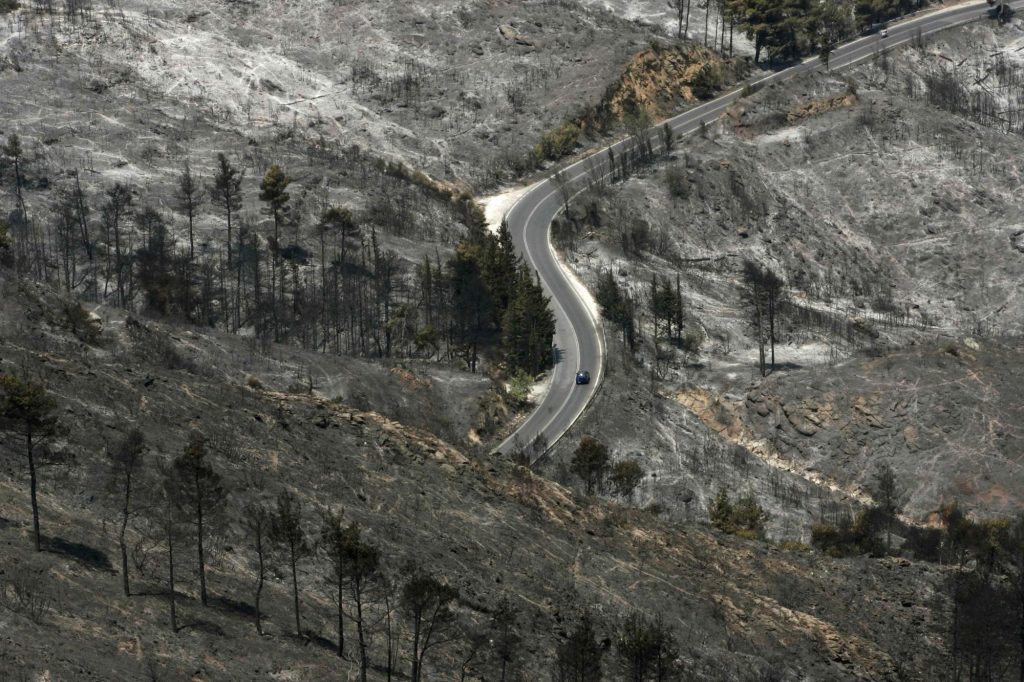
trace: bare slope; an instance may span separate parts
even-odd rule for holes
[[[96,9],[76,23],[15,13],[0,28],[0,74],[6,95],[0,109],[7,124],[27,137],[42,126],[61,138],[95,140],[100,132],[113,135],[142,123],[186,129],[174,139],[190,154],[210,144],[210,137],[231,132],[262,140],[268,133],[363,147],[390,159],[401,159],[440,178],[488,184],[509,171],[508,160],[524,154],[544,131],[599,97],[606,84],[614,80],[630,55],[647,46],[653,29],[599,8],[567,3],[464,3],[277,1],[249,3],[174,1],[159,6],[132,1]],[[80,145],[102,169],[104,157],[118,149]],[[163,148],[166,135],[156,130],[138,140]]]
[[[746,409],[740,409],[763,449],[834,480],[850,484],[867,484],[877,461],[889,462],[909,490],[907,513],[923,519],[941,503],[958,500],[970,508],[1011,516],[1024,504],[1021,454],[1024,450],[1024,410],[1021,392],[1023,348],[1019,345],[968,341],[969,346],[955,343],[939,348],[893,352],[882,358],[849,361],[827,373],[804,370],[774,376],[746,396]]]
[[[598,274],[608,269],[638,304],[646,338],[635,354],[613,349],[609,394],[577,428],[607,441],[620,457],[635,456],[657,477],[645,483],[653,498],[683,513],[692,501],[703,502],[721,485],[751,490],[774,509],[778,536],[800,536],[790,525],[817,513],[821,502],[866,500],[864,485],[880,461],[890,462],[911,494],[910,512],[920,517],[954,497],[983,512],[1010,513],[1022,505],[1019,466],[1019,366],[1024,258],[1019,244],[1024,207],[1017,189],[1024,143],[1017,120],[998,115],[1019,96],[1021,24],[1003,26],[980,24],[933,38],[922,47],[901,50],[845,74],[805,79],[746,97],[705,136],[680,141],[672,158],[640,176],[580,197],[577,228],[558,230],[573,265],[595,289]],[[778,333],[779,371],[763,384],[757,372],[757,351],[741,296],[742,262],[753,259],[784,275],[789,303]],[[687,330],[703,344],[697,356],[661,343],[657,363],[651,342],[650,283],[654,274],[682,284]],[[717,458],[718,478],[705,476],[707,429],[760,456],[752,469],[727,456]],[[813,485],[781,504],[775,491],[791,489],[790,470]],[[640,398],[639,380],[658,388],[663,399]],[[575,440],[560,446],[552,464],[569,460]],[[616,367],[630,379],[615,381]],[[609,340],[620,335],[609,325]]]
[[[353,669],[331,652],[333,610],[322,557],[300,564],[304,626],[315,639],[306,644],[287,635],[290,622],[287,573],[278,553],[264,599],[268,636],[256,638],[250,617],[254,559],[239,525],[239,511],[256,479],[266,480],[269,495],[289,487],[303,500],[307,531],[315,531],[318,506],[342,509],[380,546],[390,572],[412,559],[459,588],[459,621],[484,625],[499,596],[509,596],[518,611],[516,626],[524,641],[513,662],[526,679],[544,679],[556,646],[584,606],[596,610],[604,634],[631,608],[660,613],[676,628],[686,669],[697,679],[752,679],[772,668],[787,678],[890,678],[903,669],[926,679],[940,670],[945,616],[937,568],[887,561],[837,561],[718,536],[605,504],[580,501],[566,489],[499,462],[471,459],[422,431],[315,396],[248,387],[203,364],[203,356],[151,324],[106,331],[98,346],[85,346],[57,324],[54,296],[2,273],[0,369],[44,379],[56,397],[65,433],[49,446],[54,463],[42,470],[42,530],[52,550],[32,554],[25,475],[12,439],[2,441],[7,462],[0,490],[0,532],[5,542],[3,586],[10,597],[16,577],[29,576],[31,588],[53,601],[35,620],[5,600],[0,652],[5,669],[15,674],[79,679],[134,680],[152,670],[161,678],[316,680]],[[227,510],[210,557],[211,607],[198,605],[188,540],[178,549],[183,631],[169,632],[163,595],[164,553],[151,527],[133,521],[130,536],[140,568],[132,568],[137,597],[120,597],[112,508],[100,491],[105,449],[134,425],[145,429],[151,467],[180,453],[191,430],[199,429],[214,443],[214,466],[228,483]],[[466,650],[462,639],[438,652],[431,666],[431,679],[449,677]],[[487,650],[470,667],[484,677],[495,661]],[[383,659],[380,630],[376,625],[370,647],[375,665]]]

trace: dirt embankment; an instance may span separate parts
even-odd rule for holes
[[[620,118],[631,112],[645,110],[655,121],[667,117],[680,107],[708,98],[719,89],[740,79],[745,74],[745,61],[723,58],[721,54],[704,48],[688,46],[675,48],[653,47],[635,54],[626,66],[620,79],[610,87],[605,97],[614,113]]]

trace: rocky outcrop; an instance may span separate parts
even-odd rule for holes
[[[527,35],[519,32],[515,27],[509,24],[501,24],[497,29],[499,34],[505,39],[517,45],[525,47],[535,47],[534,41]]]

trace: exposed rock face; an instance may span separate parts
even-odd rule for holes
[[[503,24],[498,27],[499,34],[504,38],[518,45],[526,47],[534,47],[534,42],[531,38],[524,34],[519,32],[514,26],[507,24]]]
[[[612,110],[617,116],[644,108],[654,118],[664,117],[680,105],[692,103],[707,97],[718,87],[735,81],[743,72],[744,68],[739,60],[724,59],[716,52],[698,47],[652,48],[637,53],[627,65],[620,80],[615,86],[609,99]]]
[[[1024,423],[1024,347],[966,339],[961,343],[950,343],[938,348],[902,351],[880,360],[858,360],[826,371],[808,370],[771,377],[747,396],[744,424],[768,449],[806,469],[819,471],[852,490],[868,483],[877,463],[884,460],[896,470],[911,493],[908,511],[922,518],[944,501],[959,499],[964,505],[985,513],[1011,514],[1024,505],[1024,479],[1019,468],[1024,450],[1024,434],[1015,426]]]

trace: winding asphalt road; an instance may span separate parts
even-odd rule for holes
[[[556,361],[549,388],[541,402],[517,430],[498,446],[497,451],[506,455],[519,446],[531,451],[531,462],[542,456],[544,448],[531,450],[536,438],[549,448],[570,429],[596,393],[604,375],[605,347],[601,324],[584,301],[581,287],[558,261],[549,238],[551,222],[562,209],[565,195],[573,196],[608,176],[608,148],[613,149],[617,159],[635,143],[627,139],[601,149],[561,170],[559,183],[550,178],[532,185],[508,211],[506,216],[516,247],[527,263],[537,271],[546,293],[550,296],[556,324],[554,341]],[[884,38],[878,33],[852,41],[838,48],[830,55],[829,68],[834,70],[850,66],[884,50],[910,43],[919,37],[954,26],[981,19],[989,19],[989,6],[984,2],[971,2],[914,16],[890,25]],[[670,119],[649,131],[656,152],[662,144],[662,126],[667,122],[676,136],[691,134],[723,115],[730,105],[741,98],[744,88],[740,87]],[[749,87],[757,89],[810,72],[826,70],[819,57],[812,57],[789,68],[775,72],[749,83]],[[576,385],[574,379],[578,369],[590,370],[591,384]],[[1015,10],[1024,4],[1024,0],[1006,3]]]

